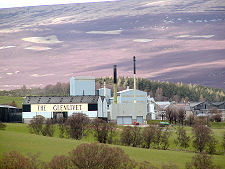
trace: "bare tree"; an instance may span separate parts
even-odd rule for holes
[[[128,146],[133,145],[131,146],[136,147],[140,145],[142,140],[141,134],[140,130],[141,132],[140,128],[135,126],[136,127],[125,126],[127,127],[124,127],[122,132],[120,136],[121,142],[123,144]]]
[[[204,125],[195,125],[193,128],[193,146],[197,151],[202,152],[205,148],[210,138],[210,136],[212,132],[210,128]]]
[[[167,148],[168,150],[169,144],[169,138],[171,133],[168,127],[163,131],[162,131],[160,143],[162,147],[162,149],[166,150]]]
[[[43,134],[41,135],[48,136],[52,137],[54,135],[55,129],[55,125],[54,127],[52,119],[46,119],[45,122],[44,128],[43,126],[41,133]]]
[[[162,128],[158,126],[157,125],[155,132],[154,140],[153,140],[155,148],[159,148],[158,149],[160,148],[160,144],[162,135]]]
[[[79,140],[83,137],[84,133],[84,131],[89,124],[89,118],[85,115],[81,113],[77,113],[73,115],[67,119],[66,124],[66,133],[72,138]]]
[[[185,109],[181,108],[182,109],[178,109],[178,122],[183,125],[186,115],[186,113]]]

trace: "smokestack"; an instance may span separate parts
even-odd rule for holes
[[[104,78],[104,95],[106,98],[106,83]]]
[[[135,64],[136,60],[134,55],[133,58],[133,63],[134,77],[134,103],[136,103],[136,65]]]
[[[114,103],[117,104],[117,66],[115,65],[113,66],[114,74]]]

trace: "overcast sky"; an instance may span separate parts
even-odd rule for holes
[[[109,1],[116,1],[114,0],[0,0],[0,8],[11,8],[16,7],[33,6],[46,5],[61,4],[78,3],[96,2]]]

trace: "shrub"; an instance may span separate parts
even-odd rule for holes
[[[39,115],[40,116],[33,117],[33,119],[31,120],[29,125],[28,126],[30,132],[38,135],[42,133],[41,132],[43,127],[44,119],[44,117]]]
[[[5,124],[0,121],[0,130],[5,130],[6,126],[6,124]]]
[[[142,133],[143,139],[144,147],[149,148],[150,148],[151,144],[152,143],[155,136],[155,133],[156,127],[152,125],[151,126],[144,128],[143,132]]]
[[[179,126],[177,129],[176,134],[177,132],[177,145],[178,143],[181,147],[185,148],[185,151],[187,147],[189,147],[190,136],[187,136],[186,130],[182,127]]]
[[[140,128],[135,126],[136,127],[125,126],[127,127],[124,127],[120,136],[121,140],[121,143],[128,146],[133,145],[131,146],[136,147],[140,145],[142,140],[141,132],[139,131],[141,131]]]
[[[57,121],[59,129],[59,137],[62,138],[64,137],[65,129],[65,118],[63,117],[61,117],[57,119]]]
[[[3,169],[33,169],[31,162],[28,158],[25,157],[21,154],[15,151],[12,151],[7,154],[8,153],[3,153],[2,158],[0,160],[0,168]]]
[[[86,128],[89,123],[89,118],[85,115],[81,113],[77,113],[73,115],[67,119],[66,124],[66,132],[71,138],[79,140],[83,137],[85,128]]]
[[[73,167],[71,166],[71,162],[69,158],[70,157],[68,157],[64,155],[59,155],[61,156],[54,156],[50,162],[48,164],[48,168],[51,169],[67,169]]]
[[[43,131],[41,131],[43,136],[48,136],[52,137],[54,135],[55,129],[55,128],[51,119],[47,119],[45,122],[45,124],[42,130]]]
[[[124,169],[135,168],[136,163],[129,159],[129,158],[124,152],[122,149],[113,147],[109,147],[105,145],[101,144],[94,143],[90,144],[80,144],[76,149],[71,152],[70,152],[69,156],[73,166],[78,168],[81,169]]]
[[[187,162],[185,166],[186,169],[219,169],[220,167],[213,164],[212,157],[208,155],[205,153],[201,153],[199,154],[198,154],[193,157],[191,162]]]
[[[167,148],[168,150],[169,144],[169,139],[171,132],[170,133],[169,128],[166,128],[165,131],[162,132],[161,137],[161,142],[160,143],[162,147],[162,149],[166,150]]]

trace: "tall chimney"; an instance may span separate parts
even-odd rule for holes
[[[106,98],[106,83],[104,78],[104,95]]]
[[[114,104],[117,104],[117,66],[115,65],[113,66],[114,70]]]
[[[136,60],[134,55],[133,58],[133,62],[134,76],[134,103],[136,103],[136,65],[135,64]]]

